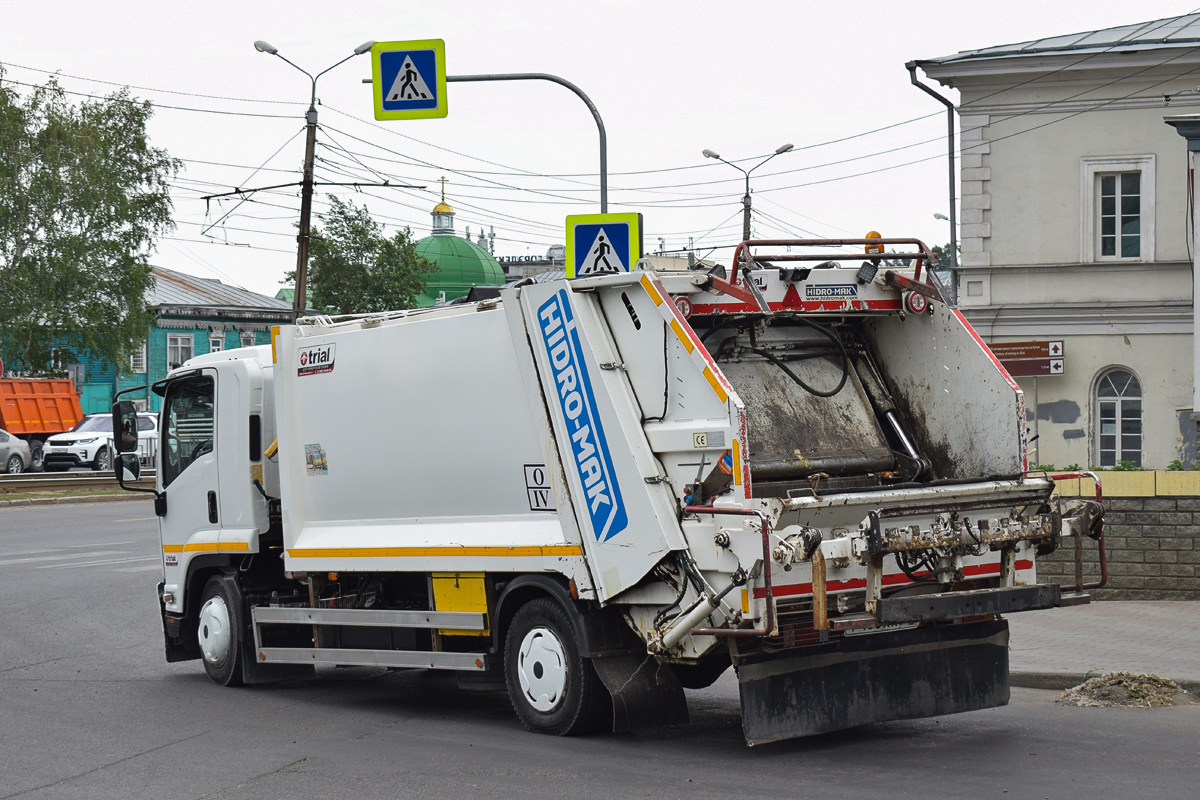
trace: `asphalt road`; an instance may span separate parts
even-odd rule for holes
[[[1014,688],[1010,706],[938,719],[874,725],[835,734],[747,749],[741,736],[736,682],[729,673],[711,689],[689,693],[692,721],[684,726],[637,734],[565,739],[530,735],[520,727],[503,694],[464,692],[444,673],[327,669],[311,681],[234,690],[211,685],[198,662],[165,663],[153,587],[159,578],[156,525],[148,501],[125,502],[0,509],[0,599],[4,613],[0,634],[0,799],[88,798],[241,798],[576,797],[1003,798],[1195,797],[1200,779],[1200,705],[1151,710],[1081,709],[1054,705],[1055,692]]]

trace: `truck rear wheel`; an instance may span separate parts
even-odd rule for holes
[[[220,576],[213,576],[207,583],[203,592],[198,625],[198,638],[205,670],[211,680],[220,685],[230,686],[241,685],[242,681],[241,659],[242,617],[240,598],[233,597],[227,582]]]
[[[589,660],[581,656],[574,627],[566,612],[553,600],[542,598],[524,604],[514,617],[506,639],[504,660],[506,681],[511,701],[517,715],[526,728],[533,732],[557,735],[572,735],[598,731],[607,724],[612,702]]]
[[[35,440],[30,442],[30,453],[31,457],[30,472],[42,472],[44,467],[43,458],[43,444],[39,441]]]

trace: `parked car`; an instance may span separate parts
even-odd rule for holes
[[[112,418],[110,414],[96,414],[87,417],[69,433],[58,434],[48,438],[43,449],[43,462],[46,471],[60,471],[75,467],[90,467],[94,470],[107,470],[111,468],[112,441]],[[139,435],[139,451],[143,460],[151,463],[157,448],[157,432],[156,415],[142,412],[138,415]]]
[[[6,474],[18,474],[28,469],[32,461],[32,454],[28,443],[22,439],[5,431],[0,428],[0,466]]]

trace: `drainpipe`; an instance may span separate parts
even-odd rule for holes
[[[959,281],[957,255],[956,187],[955,156],[955,107],[953,102],[919,81],[916,74],[917,62],[911,61],[906,64],[906,68],[909,72],[912,84],[937,100],[947,107],[948,145],[949,203],[950,240],[949,265],[951,273],[951,293],[956,305],[958,301]]]

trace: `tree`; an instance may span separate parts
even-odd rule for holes
[[[146,124],[152,114],[152,104],[133,99],[126,88],[99,100],[72,105],[54,79],[22,98],[11,88],[0,85],[0,349],[8,366],[32,374],[61,374],[65,364],[89,355],[120,366],[129,365],[129,354],[142,344],[153,317],[144,297],[152,282],[148,260],[157,236],[172,229],[169,183],[180,170],[180,162],[147,143]]]
[[[937,257],[940,269],[949,269],[951,265],[950,262],[950,243],[942,245],[935,245],[930,249]],[[961,251],[961,248],[956,245],[955,251],[957,255]]]
[[[312,290],[312,303],[319,308],[330,308],[342,313],[368,313],[410,308],[414,306],[428,279],[438,268],[434,263],[417,253],[410,230],[397,231],[391,238],[384,237],[383,226],[371,217],[366,207],[356,207],[353,202],[330,196],[331,209],[321,217],[324,226],[312,230],[309,284]],[[284,280],[294,281],[294,273]]]

